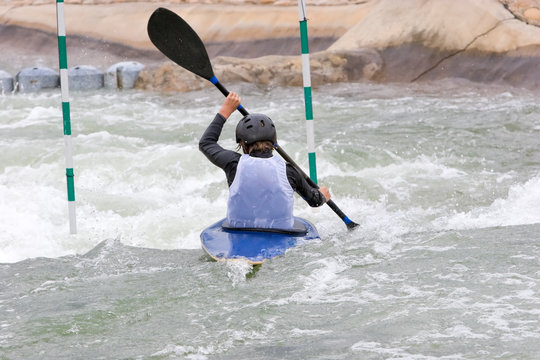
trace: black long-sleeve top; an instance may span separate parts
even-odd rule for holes
[[[229,188],[235,177],[238,164],[241,154],[221,147],[217,142],[221,133],[226,120],[219,112],[204,133],[199,142],[199,149],[213,164],[223,169],[226,175]],[[310,186],[301,174],[290,164],[286,162],[286,172],[288,180],[293,190],[297,192],[311,207],[317,207],[323,205],[326,200],[323,194],[317,188]],[[272,152],[252,152],[249,156],[267,158],[272,156]]]

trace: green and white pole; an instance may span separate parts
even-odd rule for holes
[[[298,0],[298,4],[300,27],[301,42],[302,62],[303,79],[306,120],[307,140],[307,145],[310,177],[313,182],[317,183],[316,159],[314,135],[314,125],[312,103],[310,64],[308,40],[306,9],[305,0]]]
[[[75,199],[74,178],[72,148],[71,129],[69,95],[68,76],[67,61],[66,38],[64,4],[64,0],[57,0],[57,21],[58,41],[59,63],[61,94],[65,148],[66,175],[67,185],[68,208],[70,229],[71,234],[77,234],[76,222]]]

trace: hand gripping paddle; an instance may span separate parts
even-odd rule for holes
[[[224,96],[228,96],[229,92],[218,80],[214,74],[206,49],[201,39],[188,23],[175,13],[165,8],[159,8],[153,12],[148,22],[147,31],[150,39],[155,46],[165,55],[171,60],[185,69],[209,81],[213,84],[221,91]],[[296,168],[311,186],[319,188],[305,173],[284,151],[278,144],[275,144],[275,148],[282,158]],[[338,207],[331,199],[326,203],[344,222],[350,231],[359,225],[350,220]],[[241,105],[237,108],[244,116],[248,115],[248,111]]]

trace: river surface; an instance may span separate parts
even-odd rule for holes
[[[322,239],[307,242],[255,268],[244,262],[213,262],[203,254],[199,241],[200,230],[225,216],[228,189],[223,172],[209,163],[198,150],[198,140],[223,101],[215,88],[184,94],[105,90],[71,93],[71,108],[78,234],[69,235],[62,121],[59,91],[0,95],[0,359],[516,359],[540,359],[540,92],[458,82],[408,85],[342,84],[313,89],[318,181],[331,189],[334,202],[360,227],[351,233],[328,207],[310,209],[298,196],[295,201],[295,213],[316,224]],[[243,96],[243,105],[251,112],[264,112],[276,121],[281,147],[307,170],[305,119],[302,88],[261,88],[246,84],[226,84]],[[224,128],[222,146],[234,148],[234,128],[241,115],[234,114]]]

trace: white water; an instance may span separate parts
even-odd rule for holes
[[[196,142],[222,101],[218,94],[210,90],[189,94],[163,94],[132,92],[75,93],[71,101],[76,189],[78,235],[68,235],[62,116],[57,92],[25,95],[6,95],[0,98],[0,123],[2,153],[0,159],[1,262],[11,262],[38,256],[54,257],[87,251],[106,238],[120,238],[124,244],[165,249],[197,249],[200,229],[224,215],[227,190],[220,170],[214,169],[198,151]],[[534,95],[469,88],[456,93],[453,88],[443,91],[442,97],[429,93],[432,89],[357,85],[322,88],[315,100],[319,179],[332,187],[336,202],[353,219],[361,219],[364,227],[401,234],[410,231],[464,229],[539,223],[540,219],[540,176],[537,143],[540,128],[537,99]],[[274,89],[265,91],[245,86],[245,106],[252,111],[265,111],[278,122],[282,147],[302,164],[306,164],[303,145],[305,141],[301,95],[297,89]],[[336,231],[341,226],[327,209],[312,212],[297,198],[297,211]],[[224,145],[233,148],[232,133],[234,126],[229,124],[224,132]]]
[[[313,90],[319,183],[330,187],[336,204],[361,228],[349,234],[340,219],[327,207],[311,210],[297,197],[294,211],[316,224],[322,238],[269,262],[251,276],[252,267],[244,263],[215,264],[202,257],[198,233],[225,215],[227,188],[223,172],[211,165],[197,149],[198,139],[220,106],[223,97],[213,88],[187,94],[165,94],[130,91],[105,91],[71,94],[78,235],[69,235],[60,95],[56,92],[0,96],[0,247],[0,284],[5,290],[0,298],[0,349],[9,358],[73,358],[74,354],[88,358],[152,358],[233,359],[257,356],[262,359],[345,358],[471,359],[502,358],[537,359],[540,353],[538,234],[540,223],[540,95],[526,91],[448,82],[410,86],[361,84],[333,85]],[[243,105],[251,112],[266,112],[277,124],[281,147],[306,169],[307,162],[302,90],[295,88],[260,89],[246,84],[231,84],[229,88],[243,94]],[[233,128],[240,116],[236,113],[224,130],[222,145],[234,149]]]

